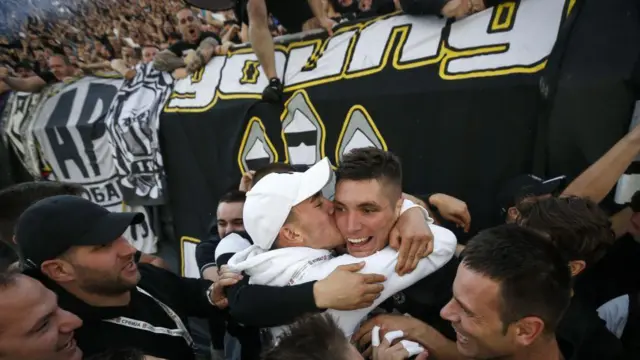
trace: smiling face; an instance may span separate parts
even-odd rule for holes
[[[82,325],[82,321],[76,316],[58,307],[57,299],[54,293],[46,288],[39,282],[29,277],[22,275],[17,275],[13,284],[9,284],[6,288],[2,289],[3,293],[0,297],[0,323],[2,327],[0,334],[0,358],[28,360],[82,360],[82,351],[77,347],[73,331]]]
[[[243,220],[243,210],[244,202],[221,202],[218,206],[216,215],[217,219],[217,228],[219,237],[222,238],[235,231],[245,231]]]
[[[493,359],[514,354],[517,348],[514,326],[508,326],[506,333],[500,315],[501,300],[499,283],[469,269],[463,263],[459,266],[453,286],[453,297],[450,301],[441,311],[441,316],[446,320],[450,321],[457,334],[456,345],[461,355],[475,359]]]
[[[374,179],[369,180],[340,180],[336,185],[334,208],[336,223],[340,232],[345,239],[349,254],[356,257],[365,257],[371,255],[387,246],[390,231],[397,219],[402,201],[394,192],[384,188],[384,183]]]

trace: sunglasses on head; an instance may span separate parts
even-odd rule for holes
[[[194,21],[194,17],[192,16],[188,16],[185,18],[180,19],[180,24],[186,24],[188,21],[189,23]]]

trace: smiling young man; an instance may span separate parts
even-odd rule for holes
[[[456,333],[456,342],[446,339],[427,324],[413,317],[394,315],[380,315],[361,327],[354,340],[363,345],[370,342],[372,326],[377,325],[392,330],[401,330],[407,338],[419,343],[429,350],[429,355],[441,360],[474,359],[552,360],[575,359],[573,343],[556,337],[556,329],[570,301],[571,295],[571,274],[564,258],[554,245],[537,232],[511,224],[485,230],[469,241],[461,256],[462,260],[453,283],[453,297],[441,311],[441,316],[450,322]]]
[[[411,285],[446,264],[452,258],[456,244],[455,236],[448,230],[434,225],[430,226],[434,236],[434,249],[432,254],[419,261],[417,269],[410,274],[399,276],[395,270],[399,254],[387,246],[390,232],[399,217],[402,208],[407,209],[413,204],[403,205],[401,186],[402,172],[399,159],[391,153],[372,148],[354,150],[346,156],[336,174],[336,218],[330,216],[332,204],[319,194],[331,179],[331,168],[326,158],[303,173],[271,174],[263,178],[248,192],[244,210],[245,226],[255,245],[237,254],[228,261],[232,270],[250,275],[250,283],[275,286],[286,286],[306,283],[310,281],[323,279],[339,266],[365,261],[362,272],[380,273],[386,276],[385,287],[380,297],[371,299],[371,303],[363,309],[347,311],[329,310],[347,336],[351,335],[363,318],[380,303],[397,292]],[[334,257],[330,250],[344,243],[345,236],[348,254]],[[363,194],[368,194],[366,201],[361,201]],[[273,334],[278,334],[282,329],[276,329]],[[342,229],[341,224],[349,229]],[[364,214],[365,219],[359,217]]]
[[[56,294],[61,307],[74,313],[83,320],[84,326],[76,331],[76,339],[86,355],[90,356],[110,349],[135,348],[149,355],[167,359],[194,359],[193,341],[185,324],[188,316],[199,317],[220,316],[219,310],[212,305],[211,294],[214,290],[211,282],[206,280],[181,278],[170,272],[147,264],[136,265],[135,259],[136,251],[122,235],[130,225],[141,223],[145,217],[140,213],[113,213],[102,207],[78,196],[62,195],[44,199],[30,206],[20,217],[16,226],[16,240],[26,268],[25,273],[39,280]]]
[[[75,315],[58,307],[56,295],[36,280],[24,275],[13,272],[0,273],[0,360],[81,360],[83,353],[77,345],[74,336],[74,331],[82,325],[82,321]]]

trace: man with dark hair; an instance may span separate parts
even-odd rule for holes
[[[216,301],[214,295],[225,285],[223,281],[214,285],[208,280],[181,278],[170,272],[147,264],[135,264],[136,251],[122,235],[129,226],[145,221],[142,213],[114,213],[81,197],[65,195],[44,198],[23,212],[16,225],[16,240],[25,265],[25,273],[39,280],[56,294],[62,307],[80,316],[84,322],[84,326],[76,332],[79,345],[88,356],[113,348],[135,347],[146,354],[169,359],[194,359],[193,341],[185,324],[189,316],[198,317],[221,316],[220,309],[227,305]]]
[[[215,256],[216,249],[221,239],[233,232],[244,232],[244,228],[242,214],[243,207],[246,197],[245,192],[238,190],[233,190],[223,195],[219,200],[215,218],[210,228],[209,237],[198,244],[195,251],[196,261],[199,268],[202,278],[215,282],[219,279]],[[209,329],[213,350],[219,354],[232,354],[237,347],[240,347],[235,345],[236,341],[225,334],[227,325],[224,318],[215,318],[209,320]]]
[[[388,241],[391,222],[387,219],[400,209],[396,206],[402,198],[402,171],[399,158],[390,152],[371,147],[367,148],[356,149],[345,155],[336,171],[336,192],[334,204],[336,223],[346,241],[347,251],[352,255],[358,257],[366,257],[385,247]],[[417,249],[417,253],[423,253],[426,249]],[[412,263],[417,264],[419,258],[414,258]],[[378,227],[380,223],[389,224],[384,227]]]
[[[60,308],[54,293],[32,278],[15,272],[0,272],[0,323],[2,327],[0,334],[0,359],[7,360],[81,360],[83,353],[77,345],[74,336],[74,331],[82,325],[82,321],[75,315]]]
[[[456,343],[449,341],[425,323],[407,316],[381,315],[364,324],[355,338],[362,346],[370,341],[370,332],[374,325],[383,326],[390,330],[402,330],[405,336],[421,344],[435,357],[442,360],[467,358],[478,359],[508,358],[521,359],[573,359],[573,342],[560,338],[556,339],[555,331],[571,299],[571,275],[566,262],[556,247],[537,232],[514,225],[504,225],[481,232],[469,241],[463,253],[453,286],[453,297],[441,311],[441,316],[450,322],[456,333]]]
[[[331,316],[323,315],[306,316],[301,319],[290,327],[281,338],[277,345],[265,351],[262,356],[262,360],[281,360],[296,359],[300,360],[317,358],[322,359],[349,360],[358,359],[363,359],[355,348],[348,341]]]
[[[517,215],[515,219],[516,224],[541,232],[551,240],[569,262],[573,276],[577,276],[586,268],[591,266],[601,259],[606,253],[608,249],[615,241],[615,236],[611,229],[611,222],[602,209],[595,203],[587,199],[571,196],[562,198],[552,197],[534,200],[524,200],[516,205]]]
[[[219,200],[216,213],[216,217],[210,227],[209,238],[198,244],[196,248],[196,260],[202,277],[216,282],[218,278],[218,270],[215,260],[215,253],[217,246],[221,239],[233,232],[245,232],[243,223],[242,212],[246,196],[245,192],[237,190],[233,190],[224,194]]]
[[[518,213],[516,224],[537,231],[553,243],[568,262],[575,284],[583,284],[579,287],[574,286],[575,295],[556,332],[560,338],[580,340],[580,345],[575,347],[574,352],[579,359],[590,358],[618,358],[624,355],[622,344],[610,330],[619,334],[624,333],[624,325],[629,312],[622,311],[616,301],[611,301],[604,304],[596,311],[595,306],[590,306],[589,301],[597,293],[603,290],[597,283],[583,282],[583,275],[592,270],[594,264],[604,257],[607,251],[615,241],[615,235],[612,229],[610,220],[597,204],[590,200],[573,196],[559,198],[555,197],[533,200],[524,200],[516,206]],[[609,279],[612,283],[618,279]]]
[[[526,354],[529,358],[546,359],[570,358],[570,354],[561,352],[561,347],[553,335],[570,301],[571,293],[571,276],[565,260],[553,245],[534,232],[517,226],[506,225],[481,232],[469,242],[462,254],[462,262],[453,285],[453,299],[440,311],[443,317],[451,322],[457,334],[457,348],[462,355],[475,358],[488,358],[508,356],[518,357]],[[479,327],[475,319],[483,319],[483,325]]]
[[[372,299],[366,308],[348,311],[326,310],[332,313],[347,336],[351,334],[363,318],[382,301],[433,272],[448,262],[452,256],[456,245],[455,236],[447,230],[434,225],[429,226],[434,234],[434,248],[431,254],[417,263],[417,270],[400,277],[395,271],[399,253],[387,247],[390,232],[402,209],[407,210],[412,204],[403,204],[401,187],[402,173],[399,159],[392,154],[378,149],[369,148],[354,150],[344,157],[337,174],[335,213],[337,229],[330,216],[322,215],[325,207],[331,212],[331,205],[320,194],[331,178],[331,168],[326,158],[302,173],[269,174],[260,180],[247,194],[244,211],[245,226],[255,245],[235,254],[228,263],[232,271],[243,272],[251,276],[252,283],[275,286],[288,286],[323,279],[337,267],[366,260],[365,267],[360,271],[386,275],[385,287],[380,297]],[[334,257],[329,250],[343,244],[346,237],[348,254]],[[426,243],[415,247],[418,254],[426,252]],[[282,329],[271,329],[276,337]],[[366,219],[361,216],[361,210],[368,214]],[[350,228],[356,222],[358,228]]]

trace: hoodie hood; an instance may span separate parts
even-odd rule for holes
[[[332,251],[302,247],[296,247],[284,248],[267,251],[262,249],[256,245],[252,245],[244,250],[235,254],[227,264],[231,270],[238,273],[243,272],[250,276],[249,283],[276,286],[286,286],[296,284],[303,276],[307,269],[319,262],[331,259],[333,255]]]

